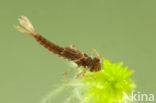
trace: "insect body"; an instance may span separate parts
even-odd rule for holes
[[[35,32],[35,30],[32,25],[30,21],[29,21],[27,17],[23,16],[19,19],[20,24],[24,27],[26,28],[24,29],[18,26],[13,26],[20,31],[30,35],[39,42],[42,46],[46,48],[50,51],[57,55],[74,62],[78,65],[77,67],[69,71],[64,73],[63,75],[65,78],[65,75],[81,66],[89,68],[89,71],[94,72],[101,70],[100,55],[97,59],[97,57],[93,58],[88,56],[87,54],[83,53],[78,50],[73,48],[65,47],[64,48],[57,45],[44,38],[44,37]],[[83,71],[81,74],[82,74],[85,72]]]

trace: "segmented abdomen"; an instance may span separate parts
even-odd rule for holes
[[[53,53],[58,55],[61,56],[61,54],[64,49],[65,48],[59,47],[61,46],[56,45],[43,37],[40,35],[38,34],[33,37],[39,42],[39,43],[50,51],[53,52]]]
[[[64,58],[72,61],[79,60],[85,56],[87,56],[88,58],[88,56],[83,54],[79,51],[68,47],[63,48],[51,42],[45,38],[38,34],[34,36],[34,37],[39,43],[50,51],[53,52],[53,53],[58,55]]]

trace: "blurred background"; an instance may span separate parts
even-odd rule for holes
[[[51,90],[56,88],[60,84],[65,82],[62,78],[62,73],[71,68],[66,60],[60,58],[45,49],[41,46],[31,37],[23,33],[19,32],[12,27],[15,23],[19,25],[17,19],[23,15],[27,16],[32,22],[37,32],[47,38],[51,41],[62,46],[67,46],[71,43],[75,44],[79,50],[88,54],[89,55],[92,48],[96,48],[99,53],[112,61],[118,62],[123,61],[126,67],[128,64],[129,69],[135,70],[135,74],[131,77],[137,84],[136,92],[156,94],[156,85],[155,76],[156,70],[155,66],[156,58],[156,1],[154,0],[41,0],[1,0],[0,3],[0,70],[0,103],[39,103]],[[65,98],[59,98],[63,100]]]

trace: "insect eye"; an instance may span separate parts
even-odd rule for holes
[[[90,70],[90,72],[93,72],[94,71],[94,67],[91,67]]]

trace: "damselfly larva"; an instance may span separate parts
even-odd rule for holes
[[[66,75],[70,72],[71,72],[76,69],[80,67],[81,66],[83,66],[85,68],[87,67],[88,68],[90,72],[96,72],[101,70],[101,65],[100,61],[102,58],[95,49],[92,49],[91,55],[90,57],[86,54],[81,52],[75,48],[73,44],[69,45],[72,47],[61,47],[51,42],[42,36],[37,33],[36,32],[33,26],[27,17],[23,16],[20,18],[19,19],[19,23],[25,28],[22,28],[18,26],[15,25],[14,28],[16,28],[18,30],[31,36],[39,42],[42,46],[46,48],[50,51],[59,56],[74,62],[77,64],[77,67],[74,68],[62,74],[66,81],[67,80]],[[84,69],[81,73],[77,75],[77,79],[80,75],[84,75],[86,71],[86,69]],[[94,57],[94,58],[92,57],[94,52],[95,52],[98,57]]]

